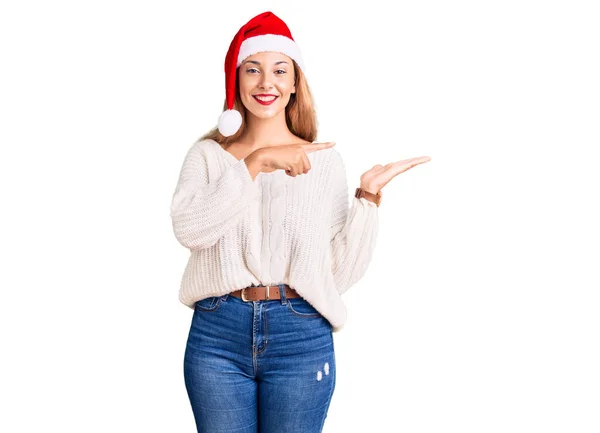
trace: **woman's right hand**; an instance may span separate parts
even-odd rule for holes
[[[261,161],[261,172],[269,173],[279,169],[285,170],[286,174],[290,176],[295,177],[300,174],[305,174],[310,170],[311,166],[307,154],[308,153],[333,147],[335,142],[320,142],[318,143],[295,144],[271,146],[260,148],[253,152],[253,155]]]

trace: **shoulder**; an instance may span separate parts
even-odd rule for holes
[[[196,141],[190,146],[185,154],[183,166],[194,170],[201,169],[207,169],[222,160],[224,151],[220,151],[217,149],[218,143],[210,139],[203,140],[202,139]]]
[[[344,169],[344,162],[341,153],[336,149],[337,145],[331,148],[325,149],[322,151],[325,157],[327,162],[332,169]]]
[[[192,148],[196,148],[198,150],[205,151],[209,149],[214,149],[214,146],[220,146],[217,142],[211,139],[200,139],[193,144]]]
[[[326,169],[327,175],[332,184],[343,189],[347,187],[347,178],[346,167],[341,152],[336,148],[340,145],[338,143],[334,147],[322,150],[326,153],[324,161],[327,166]]]
[[[219,152],[216,152],[216,146],[221,146],[213,140],[209,139],[200,139],[195,142],[189,147],[188,151],[188,155],[200,155],[204,157],[214,157],[215,155],[219,155]]]
[[[308,155],[311,159],[314,158],[319,160],[326,164],[335,163],[341,162],[341,156],[337,149],[338,145],[335,146],[310,152],[309,151]],[[301,140],[299,144],[307,144],[318,143],[319,141],[312,142]]]
[[[311,161],[312,167],[313,169],[317,169],[324,177],[324,179],[332,181],[336,184],[345,180],[346,174],[346,168],[341,153],[337,148],[340,144],[336,144],[336,146],[315,151],[308,154]]]
[[[333,147],[326,150],[328,150],[330,154],[330,158],[334,161],[342,163],[343,162],[341,153],[337,150],[335,146]]]

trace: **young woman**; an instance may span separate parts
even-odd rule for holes
[[[185,157],[171,205],[171,214],[175,236],[191,253],[180,285],[179,300],[194,310],[184,358],[184,377],[198,432],[321,433],[335,386],[336,367],[332,332],[340,331],[346,320],[346,310],[340,296],[363,276],[372,256],[378,229],[378,210],[382,187],[398,174],[430,159],[426,156],[373,167],[362,175],[350,208],[344,164],[333,143],[316,143],[316,120],[301,54],[286,24],[269,11],[255,17],[241,27],[231,43],[225,62],[226,103],[217,127],[193,145]]]

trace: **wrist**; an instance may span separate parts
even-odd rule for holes
[[[257,149],[249,154],[246,159],[249,160],[256,166],[261,170],[264,168],[264,164],[262,156],[263,155],[260,151],[260,149]]]
[[[253,181],[254,181],[257,175],[262,172],[262,163],[260,159],[253,153],[249,154],[244,160]]]
[[[372,194],[378,194],[380,190],[380,189],[374,187],[374,186],[363,184],[362,185],[361,183],[360,188]]]
[[[381,202],[382,195],[381,194],[381,190],[378,190],[377,193],[372,193],[369,189],[361,187],[356,188],[355,193],[355,197],[361,199],[359,198],[363,198],[369,201],[375,203],[378,208]]]

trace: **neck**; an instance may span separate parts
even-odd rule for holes
[[[291,133],[286,123],[284,110],[277,116],[272,118],[264,119],[253,116],[250,112],[246,116],[247,125],[243,135],[239,138],[239,143],[249,147],[253,150],[263,147],[290,144],[300,140]]]

